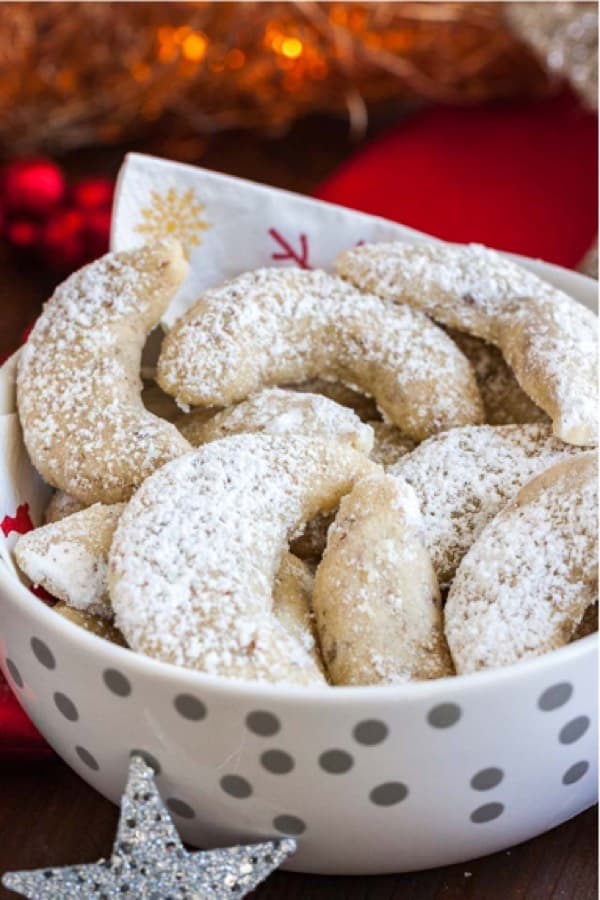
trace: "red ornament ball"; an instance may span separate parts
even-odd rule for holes
[[[6,238],[13,247],[18,250],[27,250],[34,247],[38,244],[40,237],[40,224],[30,219],[16,218],[9,221],[6,225],[5,232]]]
[[[2,204],[7,214],[40,217],[45,217],[62,202],[65,192],[65,181],[61,169],[50,160],[39,158],[15,161],[7,164],[2,171],[0,196]]]
[[[79,267],[86,256],[86,245],[83,227],[84,223],[82,214],[76,210],[61,210],[55,212],[42,227],[39,246],[42,256],[49,267],[55,271],[63,273],[71,271]]]
[[[72,188],[70,192],[70,197],[72,205],[82,210],[92,210],[107,209],[111,207],[114,191],[114,182],[107,178],[93,177],[88,177],[77,182]]]

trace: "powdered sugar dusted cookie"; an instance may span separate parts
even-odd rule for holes
[[[106,505],[95,504],[88,508],[29,532],[19,538],[15,547],[15,556],[19,567],[34,584],[42,586],[55,597],[64,601],[71,607],[108,618],[113,617],[107,590],[107,558],[114,531],[125,504]]]
[[[334,684],[367,685],[442,677],[454,673],[443,634],[440,592],[430,560],[421,538],[422,524],[416,496],[408,484],[389,475],[373,475],[359,481],[351,493],[343,498],[334,523],[329,531],[326,550],[316,573],[313,600],[317,626],[326,666]]]
[[[165,661],[223,676],[298,683],[322,683],[322,676],[311,655],[273,616],[273,583],[290,538],[317,512],[334,508],[359,477],[372,470],[373,464],[365,456],[338,443],[329,443],[296,435],[287,437],[245,433],[208,444],[165,465],[144,482],[123,512],[112,543],[109,561],[110,592],[117,624],[131,648]]]
[[[236,434],[247,432],[278,434],[301,434],[344,443],[368,455],[373,445],[373,430],[365,424],[349,409],[323,396],[280,389],[266,389],[253,397],[234,406],[219,412],[207,419],[205,410],[193,411],[178,422],[179,430],[192,445],[196,446]]]
[[[445,610],[446,634],[457,672],[464,673],[507,665],[548,652],[569,642],[581,622],[586,610],[597,599],[597,462],[595,453],[581,453],[548,469],[524,486],[513,500],[490,522],[461,563],[449,594]]]
[[[395,307],[374,296],[364,294],[324,272],[289,269],[263,269],[243,275],[208,293],[178,320],[163,342],[157,368],[157,382],[180,403],[222,407],[250,396],[267,386],[297,382],[319,376],[348,383],[373,396],[380,410],[409,436],[417,440],[450,427],[482,421],[481,399],[469,363],[448,336],[421,313],[405,306]]]
[[[64,506],[55,510],[61,516],[47,525],[30,532],[19,539],[15,551],[20,568],[34,582],[65,601],[53,608],[75,623],[110,640],[115,640],[116,630],[109,625],[113,615],[108,586],[108,556],[114,533],[125,504],[104,505],[96,504],[82,511],[67,513],[69,496],[64,494]],[[316,664],[323,670],[311,608],[313,576],[309,567],[291,553],[285,553],[273,585],[273,613],[286,630],[290,631],[313,657]],[[117,642],[125,644],[122,634]]]
[[[448,329],[450,335],[470,362],[473,367],[484,406],[486,423],[490,425],[523,424],[549,421],[548,417],[522,389],[499,349],[492,344],[466,333]]]
[[[598,409],[597,398],[597,365],[596,316],[573,299],[492,250],[476,245],[464,246],[392,243],[356,247],[343,253],[337,261],[337,270],[355,285],[392,301],[419,309],[446,326],[471,333],[499,347],[522,388],[552,418],[554,433],[565,441],[579,445],[590,445],[596,442]]]
[[[416,445],[414,441],[404,435],[394,426],[379,420],[367,422],[373,430],[374,440],[370,456],[373,461],[387,469],[396,463],[400,458],[413,450]],[[308,522],[302,534],[292,543],[291,548],[294,554],[311,564],[316,565],[322,557],[327,538],[327,532],[334,518],[331,513],[317,516]]]
[[[34,464],[46,482],[69,493],[87,504],[99,501],[109,503],[126,499],[145,477],[169,459],[189,450],[189,446],[174,426],[147,411],[141,401],[140,358],[146,336],[159,319],[188,270],[179,243],[166,240],[131,252],[110,254],[75,273],[57,288],[35,325],[20,355],[17,384],[18,405],[25,443]]]
[[[296,639],[313,658],[317,666],[325,677],[325,670],[321,655],[320,648],[312,606],[312,599],[314,576],[309,566],[291,553],[285,553],[273,584],[273,613],[288,633]]]
[[[390,471],[406,480],[415,490],[425,522],[424,538],[441,586],[449,584],[462,558],[486,525],[519,490],[524,484],[541,471],[559,461],[581,451],[551,436],[549,425],[532,424],[519,426],[475,426],[452,430],[429,439],[391,467]]]

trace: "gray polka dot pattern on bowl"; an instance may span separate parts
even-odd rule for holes
[[[563,785],[570,785],[579,781],[588,771],[590,767],[588,761],[579,761],[567,769],[563,776],[562,781]]]
[[[53,696],[54,702],[59,711],[68,721],[75,722],[79,720],[79,714],[77,708],[71,699],[62,692],[55,692]]]
[[[50,670],[54,670],[56,667],[56,661],[54,655],[48,646],[40,639],[36,637],[32,637],[30,643],[34,655],[41,665]]]
[[[94,771],[98,771],[100,767],[97,761],[93,755],[86,749],[80,746],[75,747],[76,753],[79,758],[86,766]]]
[[[497,802],[492,802],[483,805],[474,810],[471,814],[470,821],[476,824],[482,824],[492,821],[500,816],[504,810],[504,804]]]
[[[246,718],[246,724],[248,729],[256,735],[263,737],[273,736],[279,732],[281,728],[281,724],[278,718],[273,714],[267,711],[261,710],[257,710],[248,714]]]
[[[444,729],[455,725],[459,720],[462,714],[460,707],[454,703],[444,703],[433,707],[428,714],[427,720],[432,727],[440,729]]]
[[[386,807],[396,805],[406,798],[408,794],[408,789],[406,785],[400,782],[386,782],[375,787],[370,793],[370,800],[374,805]]]
[[[344,750],[336,749],[333,749],[323,752],[319,757],[319,766],[326,772],[330,774],[343,774],[350,770],[354,764],[354,760],[352,756]]]
[[[390,728],[387,722],[375,718],[358,721],[351,731],[351,740],[364,749],[380,746],[389,738]],[[394,807],[404,801],[409,794],[409,787],[401,781],[388,781],[375,785],[369,792],[370,803],[379,808]],[[245,726],[250,733],[260,738],[272,737],[282,731],[282,721],[273,713],[264,709],[254,709],[245,716]],[[322,751],[318,757],[318,768],[330,775],[344,775],[355,766],[355,757],[345,749],[333,747]],[[272,775],[283,776],[293,772],[297,763],[290,752],[271,746],[258,755],[261,767]],[[209,715],[205,703],[192,693],[179,693],[172,698],[172,707],[181,718],[191,723],[203,721]],[[559,682],[548,687],[537,698],[537,708],[544,713],[560,709],[571,700],[574,692],[573,685],[568,682]],[[463,711],[457,703],[445,702],[433,706],[425,717],[430,728],[441,730],[450,728],[460,722]],[[470,789],[480,792],[491,791],[503,782],[505,773],[499,766],[491,765],[476,771],[469,780]],[[254,792],[252,784],[244,776],[232,773],[223,775],[219,782],[221,790],[230,797],[241,800],[251,797]],[[567,721],[558,731],[558,741],[565,746],[577,742],[589,729],[590,719],[583,714]],[[130,680],[119,670],[111,668],[101,672],[104,685],[116,697],[127,698],[134,692]],[[299,838],[307,829],[307,823],[296,814],[282,813],[272,820],[271,826],[280,834]],[[468,819],[475,825],[491,823],[505,812],[505,803],[495,801],[483,804],[473,809]],[[35,637],[30,640],[31,650],[39,664],[50,670],[58,667],[53,651],[42,641]],[[560,778],[565,787],[578,783],[590,771],[590,763],[584,759],[567,766]],[[55,692],[53,697],[57,710],[70,722],[79,721],[79,712],[73,700],[62,692]],[[178,797],[169,797],[166,804],[171,813],[183,819],[193,820],[197,813],[188,803]],[[77,744],[74,754],[91,771],[100,772],[99,760],[86,748]],[[130,753],[139,755],[152,767],[157,775],[162,773],[162,765],[151,752],[136,748]],[[25,686],[20,670],[12,659],[6,658],[6,667],[13,683],[19,688]]]
[[[562,727],[559,733],[559,741],[563,744],[571,744],[578,740],[585,734],[590,724],[590,720],[587,716],[583,715],[575,718]]]
[[[274,749],[264,751],[260,758],[261,765],[268,771],[276,775],[286,774],[293,770],[295,763],[293,757],[285,751]]]
[[[222,790],[230,796],[239,799],[245,799],[252,795],[252,787],[246,779],[239,775],[232,774],[221,777],[220,784]]]
[[[543,692],[538,701],[538,707],[543,711],[551,711],[560,707],[567,703],[573,694],[573,686],[567,682],[562,682],[551,686]]]
[[[175,708],[181,717],[191,721],[201,721],[206,717],[207,713],[205,704],[196,697],[189,694],[180,694],[175,697],[174,704]]]
[[[300,836],[306,829],[306,825],[303,820],[296,816],[290,815],[278,815],[273,821],[273,827],[279,832],[285,835],[292,836]]]
[[[387,738],[389,731],[388,726],[382,721],[373,719],[360,722],[356,725],[353,731],[353,736],[357,743],[367,746],[374,746],[381,743]]]
[[[195,813],[192,807],[184,801],[178,798],[173,797],[166,799],[166,804],[169,811],[182,818],[189,819],[195,818]]]
[[[15,685],[19,688],[23,688],[24,684],[22,677],[18,668],[11,658],[6,658],[6,666],[11,678]]]
[[[160,775],[162,771],[162,767],[159,760],[151,753],[143,749],[135,748],[130,751],[130,757],[136,755],[141,757],[154,771],[155,775]]]
[[[484,791],[492,789],[499,785],[503,779],[504,775],[503,771],[496,767],[489,767],[481,770],[473,776],[470,783],[472,788],[479,791]]]
[[[129,696],[132,691],[131,685],[127,677],[117,670],[113,669],[106,669],[103,674],[103,680],[109,691],[115,695],[123,698]]]

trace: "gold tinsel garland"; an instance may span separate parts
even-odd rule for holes
[[[356,128],[364,124],[367,104],[393,97],[469,103],[492,97],[540,93],[549,89],[546,77],[527,49],[514,36],[503,15],[502,4],[480,2],[452,3],[194,3],[7,3],[0,4],[0,147],[11,153],[35,149],[56,150],[93,143],[110,143],[141,136],[159,126],[182,132],[208,133],[224,128],[251,127],[277,134],[306,112],[348,112]]]

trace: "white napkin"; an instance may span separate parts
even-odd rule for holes
[[[152,239],[171,234],[182,241],[190,262],[190,274],[162,320],[167,327],[208,288],[218,285],[242,272],[261,267],[299,265],[303,267],[329,269],[339,252],[360,242],[433,240],[418,232],[386,220],[302,196],[194,167],[137,154],[129,154],[119,174],[114,205],[111,244],[113,250],[131,249]]]

